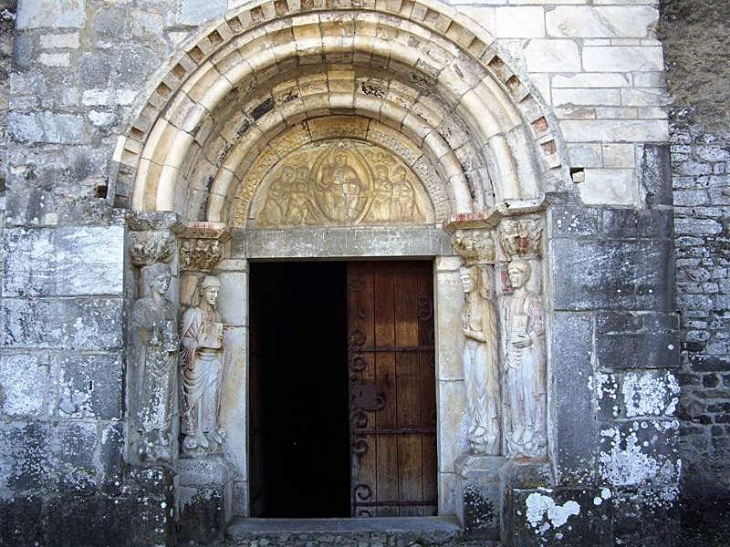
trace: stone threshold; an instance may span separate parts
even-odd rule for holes
[[[298,534],[321,533],[333,533],[337,534],[350,533],[365,533],[382,532],[389,533],[418,532],[425,533],[434,532],[458,534],[462,531],[456,517],[375,517],[373,518],[332,518],[288,519],[244,518],[234,519],[228,527],[228,535],[258,533],[291,533]]]
[[[465,546],[497,547],[499,543],[481,540],[477,543],[466,541],[462,538],[462,530],[456,518],[452,516],[445,517],[386,517],[364,518],[300,519],[274,519],[240,518],[235,519],[229,524],[226,534],[226,545],[269,547],[288,546],[315,547],[330,545],[360,547],[428,547]]]

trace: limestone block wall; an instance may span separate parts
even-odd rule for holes
[[[9,92],[9,76],[11,68],[15,15],[17,4],[17,0],[6,0],[0,3],[0,237],[4,223],[6,168],[6,133]],[[0,281],[2,278],[2,266],[0,262]],[[0,299],[2,294],[0,290]]]
[[[726,84],[730,71],[730,62],[724,53],[730,46],[726,23],[730,15],[730,5],[723,2],[695,2],[680,0],[665,0],[662,5],[661,33],[666,52],[669,90],[673,96],[670,136],[674,191],[678,304],[682,319],[682,365],[679,376],[682,389],[680,416],[682,420],[683,498],[687,509],[704,511],[727,506],[730,495],[730,338],[730,288],[728,244],[730,224],[730,90]]]

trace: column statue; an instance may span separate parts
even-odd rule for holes
[[[219,429],[218,419],[222,374],[223,325],[215,308],[221,283],[215,276],[204,276],[199,283],[198,290],[200,301],[198,305],[187,310],[184,315],[181,331],[181,370],[183,393],[183,408],[181,428],[184,436],[183,449],[190,450],[200,447],[207,448],[212,443],[223,444],[223,431]]]
[[[531,275],[531,264],[524,260],[515,259],[508,264],[508,277],[514,292],[504,298],[500,306],[502,325],[502,350],[505,375],[505,387],[510,409],[509,423],[506,436],[507,456],[515,457],[540,458],[546,456],[546,398],[543,307],[541,297],[526,288]]]
[[[498,366],[497,317],[495,307],[491,297],[490,285],[487,271],[484,266],[461,267],[460,272],[461,280],[466,299],[462,317],[462,328],[466,339],[463,354],[464,377],[467,393],[467,408],[469,421],[468,432],[468,441],[472,452],[489,455],[498,455],[500,451],[500,431],[499,392],[500,388]]]
[[[143,268],[141,273],[143,296],[135,302],[131,317],[135,396],[134,422],[140,437],[137,453],[140,460],[169,462],[171,458],[171,420],[174,398],[177,394],[176,381],[176,364],[178,340],[175,305],[164,297],[170,285],[171,275],[168,265],[155,263]]]

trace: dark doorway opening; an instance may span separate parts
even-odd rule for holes
[[[286,263],[252,263],[250,271],[250,341],[249,474],[251,517],[274,518],[350,517],[350,466],[348,416],[347,322],[345,262],[290,262]]]

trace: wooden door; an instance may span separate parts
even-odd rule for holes
[[[351,508],[352,517],[387,516],[428,516],[437,514],[437,480],[433,288],[432,263],[423,261],[349,262],[347,270],[348,332],[348,362],[350,377]]]

